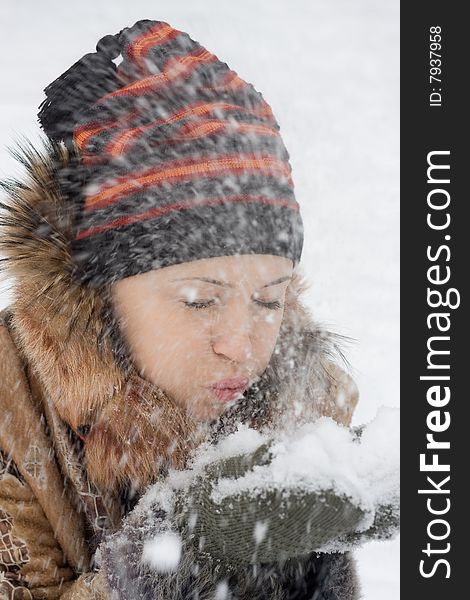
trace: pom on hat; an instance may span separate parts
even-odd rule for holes
[[[70,148],[73,137],[73,130],[85,111],[106,93],[116,90],[119,86],[116,76],[116,66],[113,61],[121,52],[119,41],[119,34],[103,36],[97,44],[95,53],[89,53],[85,55],[54,81],[45,88],[46,98],[39,107],[38,118],[42,128],[50,139],[57,142],[63,141]]]

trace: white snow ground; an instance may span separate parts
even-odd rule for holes
[[[70,4],[59,0],[4,0],[2,4],[2,33],[0,43],[2,89],[0,119],[0,178],[18,173],[18,168],[5,149],[20,134],[37,139],[36,110],[42,99],[42,89],[85,53],[93,51],[95,42],[104,34],[114,33],[142,18],[163,20],[187,32],[260,90],[273,108],[291,156],[296,191],[306,227],[303,266],[313,284],[308,299],[317,318],[356,340],[347,350],[362,397],[354,418],[354,425],[371,420],[380,405],[399,406],[399,2],[382,0],[256,0],[214,0],[166,2],[153,0],[82,0]],[[396,600],[399,596],[399,540],[370,544],[357,553],[365,600]],[[0,308],[8,304],[8,293],[0,291]]]

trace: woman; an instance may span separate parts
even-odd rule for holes
[[[300,297],[306,286],[298,268],[303,242],[302,222],[294,195],[288,156],[271,110],[260,94],[193,39],[163,22],[143,21],[99,41],[96,52],[85,56],[48,87],[38,118],[50,141],[43,153],[24,147],[20,157],[29,172],[25,181],[4,183],[8,197],[2,209],[0,247],[7,275],[14,279],[12,306],[2,314],[1,338],[0,513],[0,598],[109,598],[121,566],[108,545],[100,568],[101,542],[119,530],[149,484],[164,480],[170,469],[183,469],[192,451],[208,440],[215,442],[243,422],[256,429],[291,427],[327,415],[348,426],[359,395],[352,380],[332,361],[335,344],[312,320]],[[356,598],[358,591],[352,558],[348,554],[308,556],[293,562],[258,565],[256,578],[250,566],[233,574],[233,598]],[[222,597],[217,572],[204,570],[204,582],[185,562],[177,577],[154,582],[149,597],[194,598]]]

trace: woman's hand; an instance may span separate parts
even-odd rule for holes
[[[354,532],[364,516],[364,512],[347,498],[336,493],[332,490],[311,491],[274,489],[228,496],[217,502],[213,499],[213,491],[221,479],[239,479],[255,467],[267,465],[271,459],[269,444],[265,444],[252,453],[219,461],[206,467],[204,474],[197,478],[184,500],[179,503],[176,512],[180,517],[179,525],[184,539],[191,540],[200,551],[234,569],[253,563],[268,563],[308,555],[334,540]]]
[[[275,448],[269,440],[253,452],[210,463],[192,484],[177,508],[176,513],[180,515],[179,527],[183,532],[183,538],[192,541],[200,551],[221,562],[237,567],[252,563],[268,563],[307,555],[331,546],[346,549],[372,539],[388,539],[399,529],[399,510],[398,499],[392,491],[384,500],[370,505],[366,515],[357,498],[355,502],[345,494],[337,491],[334,477],[331,483],[314,487],[303,484],[301,478],[296,486],[284,485]],[[351,445],[361,444],[360,434],[351,430]],[[358,484],[353,476],[352,490]],[[372,501],[368,496],[367,505]]]

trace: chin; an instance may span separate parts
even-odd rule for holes
[[[204,422],[208,423],[218,419],[229,407],[233,403],[227,404],[208,405],[200,406],[202,405],[187,408],[188,412],[193,420],[200,422]]]
[[[212,409],[207,409],[201,410],[191,414],[192,418],[199,422],[203,422],[208,423],[216,420],[222,415],[224,411],[224,407],[216,409],[210,410]]]
[[[198,422],[203,422],[208,423],[218,419],[241,400],[242,396],[238,397],[234,400],[230,401],[224,401],[216,400],[211,392],[205,389],[202,393],[195,392],[192,397],[192,402],[185,404],[186,411],[192,419]]]

